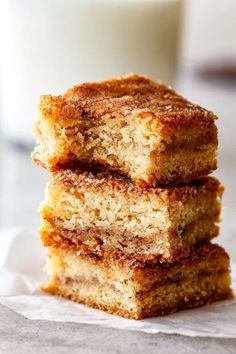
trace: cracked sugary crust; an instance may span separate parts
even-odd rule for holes
[[[140,196],[151,193],[168,202],[174,199],[178,199],[180,196],[188,198],[191,196],[193,197],[206,190],[218,191],[219,196],[222,195],[224,188],[215,177],[207,177],[185,184],[179,184],[178,186],[148,187],[145,188],[134,184],[128,177],[112,172],[105,172],[89,171],[81,167],[79,168],[63,169],[50,173],[54,177],[51,179],[52,183],[57,183],[65,185],[68,188],[76,188],[81,184],[96,191],[104,192],[108,189],[112,189],[128,195],[130,193]]]
[[[197,263],[199,260],[204,259],[206,260],[210,257],[223,257],[229,262],[229,257],[225,250],[221,247],[216,244],[212,244],[209,242],[193,250],[187,257],[184,257],[179,260],[168,262],[163,263],[159,261],[159,257],[157,257],[150,262],[143,259],[137,258],[134,253],[133,257],[127,257],[123,254],[115,252],[111,253],[108,257],[98,257],[92,253],[88,253],[84,255],[79,252],[75,252],[74,250],[68,250],[72,254],[76,254],[83,259],[88,260],[96,265],[105,269],[109,269],[113,267],[117,267],[125,270],[129,272],[133,279],[150,279],[154,277],[161,277],[168,273],[172,269],[174,265],[182,267],[183,269],[187,268],[191,265]],[[59,252],[63,254],[64,250],[61,248],[57,248],[51,247]],[[65,252],[69,252],[66,249]]]
[[[48,103],[52,99],[60,106],[65,106],[66,111],[59,118],[63,120],[69,120],[78,109],[84,109],[83,113],[86,119],[95,119],[106,114],[119,113],[128,118],[132,112],[137,111],[140,113],[151,113],[160,123],[177,125],[186,121],[194,124],[194,120],[205,122],[213,122],[217,117],[211,112],[206,110],[195,104],[191,103],[181,96],[176,93],[173,89],[161,83],[156,83],[147,77],[138,75],[129,75],[110,80],[98,82],[81,84],[70,89],[62,96],[53,96],[49,95],[41,97],[40,106],[44,110],[46,115],[50,109]]]

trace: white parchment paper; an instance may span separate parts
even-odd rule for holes
[[[179,334],[192,336],[232,338],[236,338],[236,300],[225,301],[217,303],[197,309],[187,310],[171,315],[138,321],[125,319],[117,316],[110,315],[105,312],[89,308],[85,306],[63,299],[45,294],[39,290],[41,284],[46,280],[46,276],[42,270],[45,262],[45,255],[44,250],[37,239],[36,232],[27,232],[22,228],[15,229],[5,229],[0,231],[0,303],[31,320],[45,320],[65,322],[74,322],[88,324],[92,324],[121,329],[140,331],[148,333],[158,333]],[[231,235],[236,239],[236,226],[232,224],[235,214],[231,213],[230,217],[228,216],[225,224],[230,232],[229,238],[227,236],[228,250],[230,241],[230,247],[234,249],[236,241],[233,246]],[[232,262],[232,274],[234,291],[236,292],[236,264]]]

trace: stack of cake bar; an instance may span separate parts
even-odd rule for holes
[[[166,86],[139,75],[130,75],[107,81],[82,84],[71,89],[61,96],[42,95],[39,106],[40,113],[35,130],[39,144],[33,154],[33,161],[49,170],[50,178],[46,193],[46,200],[41,204],[40,213],[42,218],[41,239],[48,251],[47,269],[51,280],[43,287],[49,293],[59,295],[90,306],[123,316],[136,319],[170,313],[182,309],[196,307],[232,296],[230,285],[229,256],[221,247],[210,242],[219,232],[219,220],[223,187],[216,178],[206,176],[216,168],[217,132],[214,114],[188,101]]]

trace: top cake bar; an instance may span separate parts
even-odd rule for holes
[[[62,96],[45,95],[41,97],[39,105],[40,114],[35,126],[35,133],[39,143],[33,154],[33,160],[40,165],[54,171],[77,162],[107,170],[114,170],[126,175],[133,181],[142,186],[154,186],[158,184],[173,184],[181,182],[188,182],[206,175],[216,169],[217,129],[215,124],[216,116],[211,112],[191,103],[164,84],[155,82],[146,77],[137,75],[129,75],[106,81],[81,84],[70,89]]]

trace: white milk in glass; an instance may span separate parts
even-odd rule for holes
[[[71,86],[86,81],[93,81],[133,72],[149,75],[155,79],[160,79],[170,84],[174,77],[181,13],[181,1],[175,0],[58,0],[0,0],[1,6],[0,10],[1,42],[0,51],[1,79],[1,124],[4,134],[11,140],[29,143],[33,141],[32,130],[33,123],[37,115],[37,104],[39,95],[48,93],[59,94]]]

